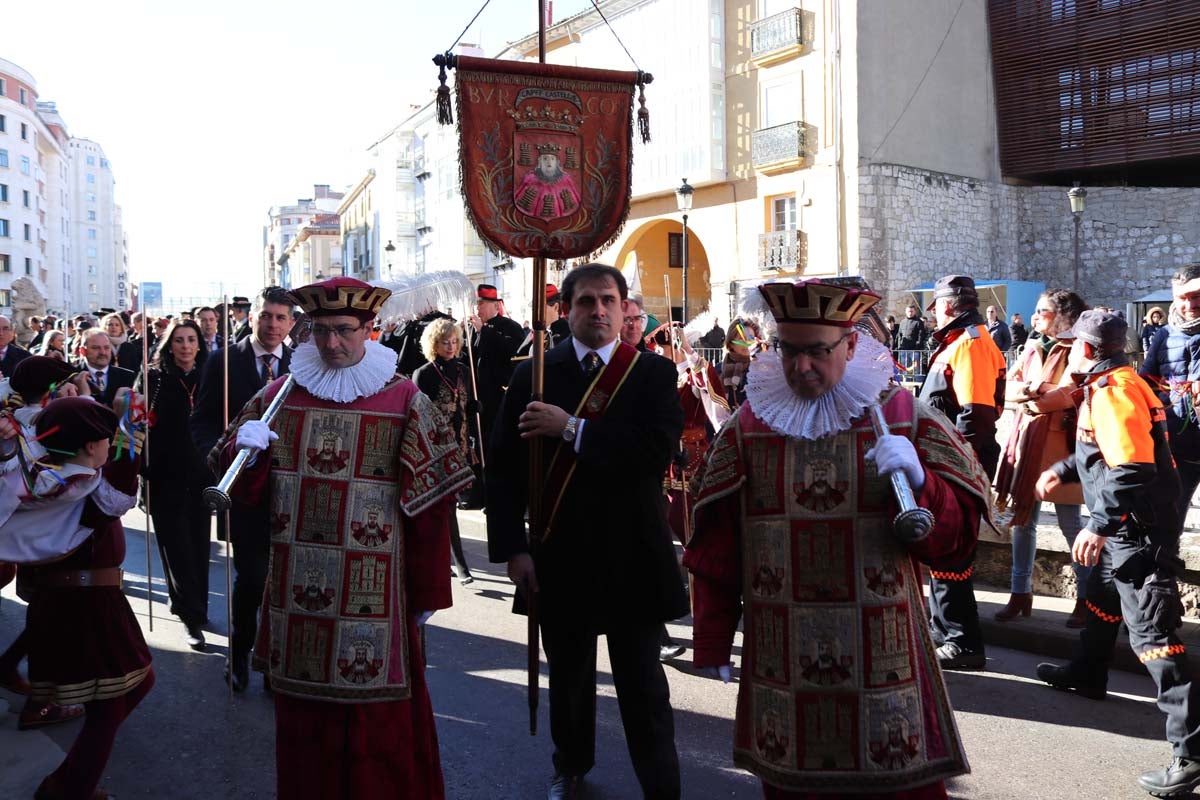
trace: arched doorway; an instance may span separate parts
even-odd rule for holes
[[[629,236],[617,254],[614,264],[625,272],[627,280],[632,281],[631,265],[626,264],[631,255],[636,259],[638,279],[646,310],[662,321],[666,320],[668,306],[663,276],[669,276],[671,316],[679,320],[682,309],[683,277],[679,254],[682,242],[682,221],[667,219],[658,219],[645,222]],[[689,227],[687,241],[688,269],[688,320],[708,309],[711,293],[708,257],[703,244],[693,229]]]

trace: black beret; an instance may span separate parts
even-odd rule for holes
[[[37,417],[36,428],[40,441],[47,450],[73,454],[90,442],[112,437],[118,426],[118,419],[114,411],[106,406],[87,397],[67,397],[51,401]]]
[[[10,387],[20,395],[24,402],[30,403],[41,398],[49,389],[51,385],[61,383],[79,371],[77,368],[66,362],[46,356],[30,356],[22,361],[15,369],[10,380]]]

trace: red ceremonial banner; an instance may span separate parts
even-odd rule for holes
[[[470,220],[481,238],[493,249],[515,257],[578,258],[601,249],[617,237],[628,213],[631,188],[632,101],[639,73],[475,58],[458,56],[455,84],[460,141],[461,187]]]

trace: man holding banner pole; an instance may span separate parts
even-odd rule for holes
[[[675,388],[677,371],[667,360],[648,357],[618,340],[628,299],[624,276],[612,267],[590,263],[568,272],[560,292],[573,336],[545,354],[544,401],[532,401],[533,359],[518,365],[496,421],[488,459],[489,500],[488,527],[490,560],[506,564],[510,580],[535,592],[540,610],[540,628],[549,664],[550,715],[556,773],[549,797],[573,797],[579,781],[594,765],[596,640],[605,634],[629,750],[637,776],[646,797],[675,798],[681,796],[668,684],[659,659],[660,625],[689,611],[660,497],[662,477],[681,435],[682,416]],[[530,497],[529,459],[534,443],[543,449],[540,511],[529,526],[544,533],[531,556],[523,519]],[[624,499],[619,505],[610,501],[615,492]]]

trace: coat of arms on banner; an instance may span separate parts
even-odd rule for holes
[[[459,57],[455,84],[460,133],[461,184],[468,215],[480,236],[493,249],[517,257],[576,258],[603,248],[618,235],[627,213],[630,195],[633,91],[647,77],[638,73]]]

